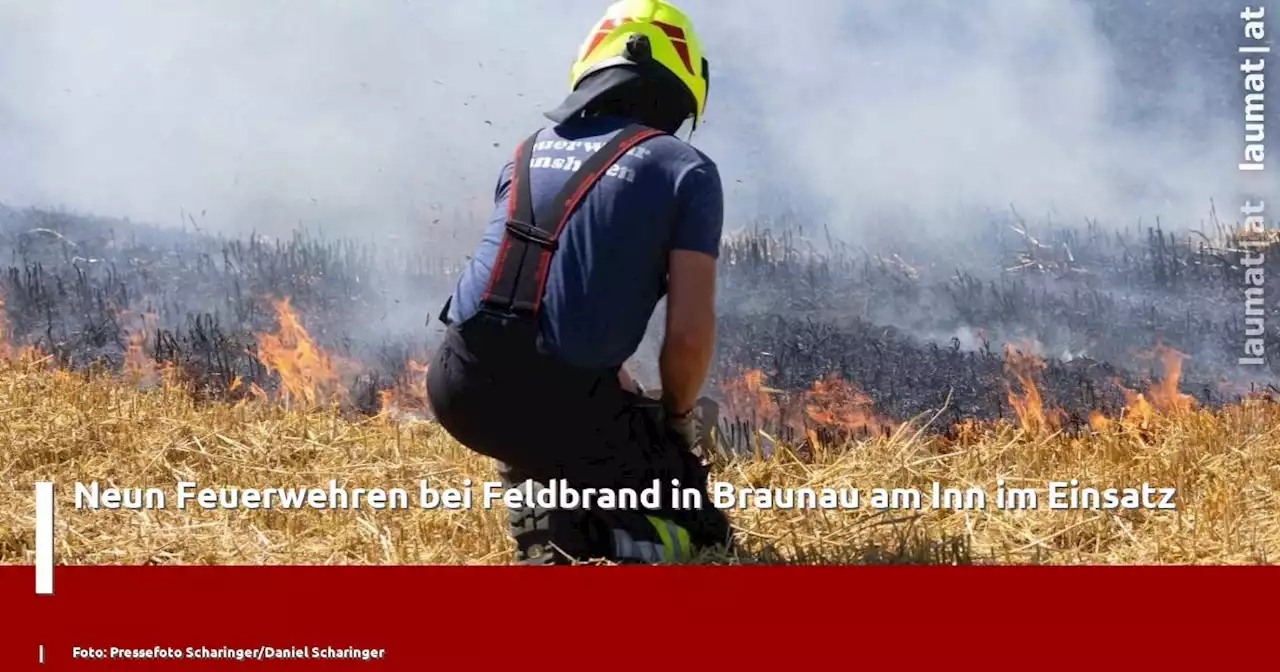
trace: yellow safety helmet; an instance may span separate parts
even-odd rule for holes
[[[709,87],[709,63],[704,55],[701,44],[689,18],[679,9],[666,0],[620,0],[609,7],[604,16],[584,42],[571,72],[571,89],[575,90],[586,76],[605,68],[630,63],[627,46],[636,33],[648,38],[652,59],[676,76],[689,91],[695,104],[693,120],[696,129],[705,111]]]

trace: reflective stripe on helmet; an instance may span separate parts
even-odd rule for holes
[[[624,56],[628,40],[633,34],[640,33],[650,38],[654,59],[678,78],[693,97],[695,108],[693,116],[695,129],[700,122],[705,110],[709,85],[709,65],[691,22],[683,12],[665,0],[619,0],[608,9],[605,16],[594,28],[583,45],[571,72],[571,88],[575,89],[585,76],[600,69],[626,63]]]
[[[681,27],[658,21],[651,21],[650,24],[658,27],[669,37],[689,74],[698,75],[693,66],[685,32]],[[583,59],[587,59],[612,31],[618,26],[633,22],[633,18],[625,17],[618,19],[605,19],[583,54]],[[703,60],[705,70],[706,59]]]

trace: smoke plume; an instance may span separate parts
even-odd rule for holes
[[[344,236],[372,232],[430,236],[465,250],[489,207],[496,174],[516,141],[545,121],[539,116],[565,93],[569,62],[606,2],[562,0],[553,12],[541,3],[495,0],[473,3],[301,0],[154,3],[141,0],[0,0],[0,203],[51,206],[165,224],[185,221],[216,232],[283,231],[301,225]],[[1238,9],[1214,2],[1123,3],[1028,0],[804,2],[685,0],[713,63],[713,86],[707,122],[693,139],[722,164],[733,228],[756,216],[799,211],[851,238],[867,238],[893,220],[918,233],[963,231],[966,213],[1016,206],[1025,214],[1071,222],[1090,215],[1121,223],[1160,216],[1171,226],[1199,223],[1214,198],[1232,201],[1241,133],[1236,56]]]

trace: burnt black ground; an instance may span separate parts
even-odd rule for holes
[[[1124,401],[1115,379],[1140,390],[1163,371],[1143,353],[1159,343],[1186,353],[1182,390],[1209,406],[1229,401],[1250,387],[1266,390],[1278,370],[1252,371],[1235,364],[1243,341],[1244,285],[1237,240],[1209,245],[1209,237],[1189,232],[1176,236],[1153,227],[1034,227],[1015,216],[995,216],[965,239],[905,242],[894,249],[866,250],[835,241],[824,231],[784,222],[781,234],[761,230],[725,243],[721,266],[719,353],[710,390],[752,368],[763,370],[774,387],[795,391],[835,372],[867,391],[883,414],[900,420],[944,407],[943,427],[962,419],[1009,418],[1003,344],[1026,343],[1047,360],[1039,380],[1049,406],[1063,408],[1072,426],[1084,423],[1093,408],[1115,412]],[[225,396],[236,376],[272,391],[276,382],[254,358],[255,332],[276,330],[270,298],[289,297],[312,335],[326,348],[360,362],[361,373],[352,383],[352,403],[362,411],[377,408],[377,391],[403,374],[408,359],[425,359],[441,328],[434,320],[462,260],[439,254],[430,241],[334,241],[297,234],[289,240],[225,239],[192,230],[153,227],[62,213],[0,209],[0,253],[10,339],[46,349],[66,365],[81,369],[98,360],[119,367],[131,331],[146,327],[145,353],[177,364],[202,395]],[[1263,267],[1268,276],[1280,277],[1279,256],[1272,254]],[[1280,318],[1270,309],[1267,338],[1274,342]],[[652,359],[655,332],[643,352]]]

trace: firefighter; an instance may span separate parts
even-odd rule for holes
[[[731,543],[728,519],[706,502],[707,469],[694,450],[699,434],[695,405],[710,365],[714,347],[716,266],[723,223],[723,191],[716,163],[676,135],[687,123],[696,130],[708,102],[709,66],[691,22],[681,10],[662,0],[623,0],[610,6],[583,43],[571,72],[571,92],[558,108],[544,115],[555,123],[526,138],[499,176],[492,219],[440,316],[449,327],[428,374],[429,401],[440,424],[465,447],[498,460],[505,483],[533,492],[561,479],[573,488],[650,489],[656,479],[663,500],[656,510],[603,511],[523,505],[510,511],[510,525],[521,564],[557,564],[600,558],[624,562],[681,561],[699,548]],[[645,398],[623,367],[639,347],[656,305],[665,295],[668,307],[660,359],[661,400]],[[700,492],[702,507],[682,507],[670,499],[674,484]]]

